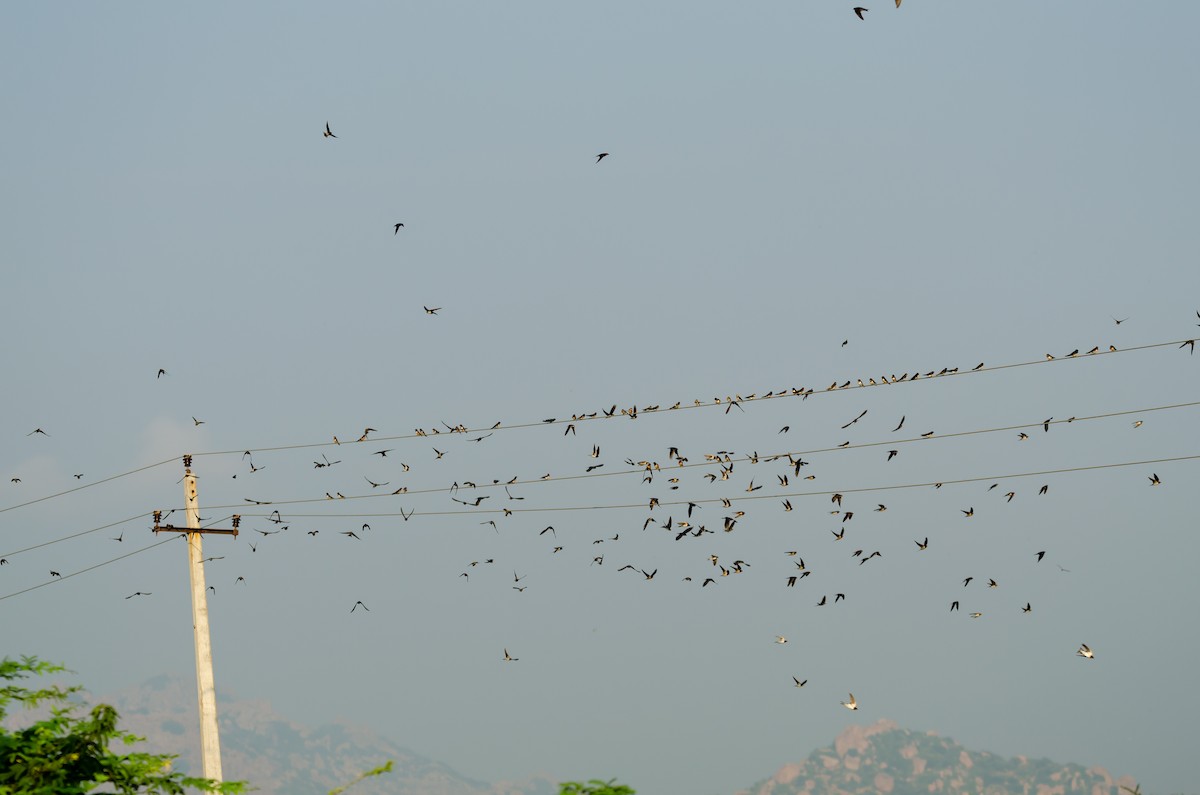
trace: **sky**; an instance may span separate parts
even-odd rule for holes
[[[1198,200],[1195,3],[873,3],[860,22],[848,2],[691,3],[515,3],[9,4],[0,9],[0,94],[7,120],[0,195],[4,388],[0,456],[0,655],[34,654],[69,665],[94,693],[193,668],[185,546],[150,531],[149,511],[181,508],[182,454],[193,453],[203,519],[222,528],[239,512],[242,535],[204,537],[217,687],[304,721],[354,720],[478,779],[616,777],[645,793],[733,793],[827,743],[846,725],[886,718],[982,749],[1106,767],[1154,792],[1196,791],[1189,741],[1198,711],[1194,491],[1200,460],[1200,360],[1180,344],[1199,335]]]

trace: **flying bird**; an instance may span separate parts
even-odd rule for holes
[[[34,429],[34,430],[27,434],[27,436],[31,436],[36,434],[40,434],[45,436],[49,436],[46,432],[39,427]]]
[[[351,614],[357,609],[357,607],[362,606],[364,610],[369,612],[369,608],[361,601],[356,601],[352,607]]]
[[[857,703],[852,693],[849,693],[849,702],[841,702],[842,705],[851,710],[857,710],[858,708]]]
[[[142,592],[138,591],[124,598],[127,600],[135,597],[142,596],[148,596],[153,594],[150,592]]]
[[[794,686],[798,688],[802,687],[806,684],[808,680],[806,679],[802,681],[797,678],[793,675]]]
[[[163,368],[159,368],[156,376],[156,380],[160,378],[165,375],[168,375],[167,371]]]
[[[862,7],[855,7],[853,10],[860,20],[865,20],[863,13],[869,10],[869,9]],[[854,709],[857,707],[852,707],[850,708]]]
[[[1156,486],[1162,484],[1157,474],[1152,474],[1149,478],[1151,485]]]
[[[325,130],[322,137],[328,137],[337,138],[337,136],[332,133],[328,121],[325,126]]]
[[[436,315],[438,311],[440,311],[441,307],[437,307],[431,308],[423,306],[425,312],[430,315]]]
[[[609,152],[601,152],[596,157],[596,163],[598,163],[605,157],[609,156]]]
[[[193,421],[195,426],[198,426],[202,424],[205,424],[206,421],[201,421],[196,418],[192,416]]]
[[[509,653],[505,647],[504,652],[504,661],[519,661],[519,658],[512,657]]]
[[[893,430],[893,432],[899,431],[902,427],[906,419],[906,415],[903,415],[897,426]]]
[[[398,222],[394,224],[394,235],[399,233],[397,232],[405,226],[402,222]]]
[[[1094,654],[1088,645],[1082,643],[1077,651],[1077,655],[1089,659],[1094,659]]]

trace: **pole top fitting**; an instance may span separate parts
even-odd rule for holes
[[[183,462],[185,469],[189,471],[192,463],[192,454],[185,454],[183,457]]]

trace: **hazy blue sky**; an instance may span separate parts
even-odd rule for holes
[[[1157,792],[1195,790],[1191,739],[1200,701],[1194,682],[1197,459],[1004,479],[997,476],[1200,455],[1200,406],[1148,411],[1200,399],[1200,359],[1177,347],[1199,323],[1196,3],[884,2],[857,20],[849,2],[692,3],[8,4],[0,12],[0,100],[6,115],[0,198],[5,391],[0,433],[0,598],[153,544],[146,512],[182,505],[179,461],[31,505],[14,506],[188,453],[237,452],[196,458],[203,515],[245,514],[241,538],[206,538],[217,687],[268,700],[297,720],[353,719],[477,778],[618,776],[645,793],[730,793],[827,743],[849,722],[887,718],[992,751],[1103,765]],[[177,541],[0,602],[0,654],[32,653],[68,664],[96,692],[193,667],[185,549]],[[666,413],[674,403],[977,365],[979,374]],[[639,406],[641,416],[494,432],[373,441],[446,424],[486,429],[602,410]],[[735,452],[730,478],[709,483],[705,453]],[[1117,417],[945,438],[940,435],[1133,411]],[[709,535],[673,540],[690,500]],[[283,501],[284,533],[245,499]],[[448,485],[518,478],[510,489],[461,489],[452,503]],[[799,477],[769,454],[811,450]],[[270,451],[265,448],[355,440],[369,425],[370,443]],[[1119,353],[1060,362],[1071,350],[1114,345]],[[19,550],[136,516],[137,520],[25,552]],[[625,460],[661,463],[649,484]],[[724,578],[708,556],[750,567]],[[787,588],[800,556],[812,575]],[[691,465],[672,472],[672,445]],[[746,511],[728,534],[722,517]]]

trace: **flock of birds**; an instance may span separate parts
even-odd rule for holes
[[[629,473],[640,474],[642,484],[655,491],[662,487],[673,493],[681,488],[681,476],[697,467],[707,469],[696,483],[718,488],[716,497],[671,500],[659,495],[646,497],[647,518],[625,531],[642,534],[655,527],[675,542],[701,542],[707,536],[731,534],[747,521],[748,509],[734,504],[742,499],[762,500],[763,476],[780,489],[816,479],[809,469],[813,462],[792,451],[761,457],[757,452],[741,455],[729,449],[704,452],[694,461],[680,446],[669,446],[661,460],[631,456],[623,459]],[[465,513],[499,514],[500,521],[523,513],[524,496],[512,493],[520,485],[553,479],[549,472],[538,478],[500,477],[481,483],[457,479],[448,486],[418,490],[422,492],[442,492]],[[844,493],[832,491],[827,512],[835,523],[829,543],[841,545],[848,540],[847,531],[857,516],[886,513],[888,506],[882,502],[859,507]],[[730,559],[711,553],[706,557],[707,571],[687,573],[680,580],[703,590],[748,572],[752,563],[740,558]],[[660,411],[659,405],[632,406],[620,409],[615,405],[592,412],[570,414],[570,420],[549,417],[538,424],[565,424],[564,436],[577,436],[579,423],[622,417],[633,419]],[[390,456],[395,447],[383,447],[368,452],[368,460],[395,462],[399,465],[386,480],[361,474],[370,491],[351,497],[390,496],[403,497],[410,494],[407,484],[379,494],[376,489],[390,489],[395,478],[409,475],[415,467]],[[387,438],[414,441],[440,436],[455,437],[475,444],[485,441],[504,426],[499,421],[487,429],[470,430],[465,424],[442,423],[441,427],[416,428],[411,435]],[[691,406],[723,406],[726,414],[735,407],[744,412],[743,403],[780,397],[806,399],[817,390],[803,386],[716,398],[711,401],[694,400]],[[958,374],[959,367],[943,367],[919,372],[855,380],[859,387],[887,385]],[[793,588],[814,573],[798,548],[781,552],[786,562],[781,579],[785,588]],[[288,530],[291,524],[278,507],[259,515],[272,529],[252,528],[261,538],[248,546],[255,553],[260,542]],[[590,566],[603,568],[623,534],[619,532],[591,540]],[[656,580],[660,568],[627,563],[615,569],[619,575],[628,572],[647,582]],[[884,558],[884,550],[862,546],[847,555],[861,567]],[[551,555],[562,553],[569,542],[559,543],[558,531],[553,524],[536,531],[538,537],[550,536],[548,548]],[[812,604],[818,608],[832,607],[849,599],[844,589],[824,592]],[[357,438],[343,442],[335,435],[330,446],[371,445],[377,429],[367,426]],[[584,476],[590,476],[603,465],[600,444],[591,444]],[[936,434],[931,430],[908,439],[899,439],[895,448],[886,449],[885,465],[900,456],[900,443],[928,439]],[[1013,503],[1017,490],[999,491],[999,480],[986,488],[984,494],[997,493],[999,506]],[[356,530],[336,531],[348,541],[362,542],[372,528],[365,522]],[[342,456],[332,460],[325,453],[311,463],[314,470],[330,470],[344,462]],[[496,563],[495,557],[471,561],[458,576],[469,581],[473,570]],[[527,576],[514,569],[510,589],[523,594],[529,586]],[[869,412],[866,408],[839,426],[841,432],[864,423]],[[932,546],[930,536],[912,540],[911,554],[922,554]],[[252,475],[266,468],[255,463],[253,450],[246,450],[241,457]],[[738,485],[734,475],[740,464],[754,468],[753,477]],[[880,428],[895,435],[905,427],[906,414]],[[245,499],[253,506],[287,505],[295,500]],[[852,381],[834,381],[821,392],[837,391],[853,387]],[[790,496],[781,496],[778,508],[785,514],[795,510]],[[969,520],[977,514],[974,505],[957,508],[962,520]],[[1096,658],[1088,644],[1081,644],[1076,655],[1092,661]],[[1040,423],[1042,432],[1049,433],[1053,424],[1075,421],[1049,418]],[[28,432],[26,437],[50,438],[50,434],[41,425]],[[323,493],[326,500],[349,499],[344,493],[332,489]],[[371,612],[366,603],[357,599],[348,612]],[[1042,563],[1047,550],[1030,550],[1033,564]],[[961,611],[961,595],[948,601],[950,613]],[[432,461],[442,460],[448,451],[432,445]],[[153,596],[152,592],[139,590],[125,596],[125,600]],[[1085,353],[1074,349],[1066,358],[1098,354],[1098,346]],[[1156,472],[1146,476],[1152,488],[1164,483]],[[859,704],[852,693],[842,706],[857,711]],[[986,590],[1000,589],[1000,582],[994,577],[987,577]],[[496,517],[478,523],[501,532]],[[400,517],[407,523],[417,512],[400,508]],[[720,504],[719,516],[706,517],[709,505]],[[496,497],[498,505],[501,490],[505,499],[500,508],[484,504]],[[974,575],[962,577],[962,588],[969,588],[976,579]],[[803,688],[809,680],[793,676],[793,687]],[[1035,496],[1047,496],[1051,484],[1042,484]],[[505,647],[502,658],[503,662],[518,662]],[[983,618],[984,611],[976,608],[967,614],[973,619]],[[1034,608],[1027,600],[1019,609],[1028,616]],[[756,465],[776,464],[774,471],[765,472]],[[780,427],[776,435],[789,434],[791,424]],[[779,646],[789,642],[781,633],[774,638]],[[166,368],[159,368],[155,379],[169,376]],[[321,529],[310,529],[305,534],[316,539]],[[62,578],[60,571],[50,570],[51,579]],[[426,313],[435,314],[441,307],[425,307]],[[1028,441],[1029,434],[1020,432],[1018,442]],[[682,408],[682,400],[662,411]],[[192,416],[194,428],[206,422]],[[238,576],[234,585],[245,585],[245,577]],[[205,558],[205,562],[224,559],[224,555]],[[110,539],[121,544],[124,532]],[[982,363],[963,374],[982,370]],[[850,447],[849,440],[832,449]],[[1118,326],[1129,320],[1112,318]],[[1194,339],[1179,347],[1194,347]],[[1142,420],[1136,420],[1132,428],[1142,427]],[[896,549],[888,549],[887,556],[897,555]],[[12,484],[21,483],[20,477],[12,477]],[[0,558],[0,565],[9,565],[9,560]],[[1059,572],[1070,572],[1059,564]],[[1047,353],[1046,361],[1057,358]],[[327,126],[326,135],[335,137]]]

